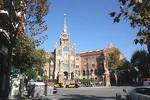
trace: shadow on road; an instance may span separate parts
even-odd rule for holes
[[[82,95],[67,95],[66,97],[58,99],[61,100],[107,100],[105,99],[110,100],[115,100],[115,97],[100,97],[94,96],[88,95],[90,96],[86,95],[88,96]]]
[[[116,100],[116,98],[114,97],[101,97],[89,95],[64,95],[64,96],[56,100]],[[41,99],[44,100],[54,100],[51,98],[43,98],[45,99]]]

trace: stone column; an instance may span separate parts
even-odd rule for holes
[[[59,72],[58,74],[59,80],[58,78],[58,82],[64,84],[64,73],[63,72]]]
[[[105,86],[111,86],[110,83],[110,75],[108,73],[104,73]]]
[[[107,86],[111,86],[110,81],[110,74],[108,68],[106,67],[107,65],[107,60],[105,58],[104,65],[104,79],[105,83],[104,81],[105,84],[103,85]]]

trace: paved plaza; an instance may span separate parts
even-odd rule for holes
[[[56,94],[51,95],[49,96],[43,97],[42,100],[115,100],[116,98],[116,93],[118,93],[123,94],[123,93],[122,89],[124,88],[128,90],[130,90],[135,87],[81,87],[79,88],[72,88],[66,89],[68,88],[62,88],[58,89],[58,93]],[[124,100],[123,98],[122,100]]]

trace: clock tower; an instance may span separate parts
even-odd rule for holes
[[[67,17],[65,13],[64,15],[64,20],[63,29],[60,35],[60,39],[59,44],[58,43],[55,47],[55,60],[56,58],[55,63],[55,79],[56,79],[60,82],[58,83],[66,84],[66,82],[67,82],[74,79],[74,71],[75,65],[76,49],[75,45],[71,45],[70,40],[70,35],[68,31],[67,22]]]
[[[63,31],[61,32],[60,39],[60,45],[69,45],[70,43],[69,37],[69,33],[67,27],[67,21],[66,14],[64,14],[64,20]]]

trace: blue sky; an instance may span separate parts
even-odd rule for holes
[[[64,14],[65,12],[67,15],[68,29],[70,34],[71,44],[76,43],[77,47],[77,51],[86,51],[91,50],[102,49],[106,48],[109,42],[112,42],[115,48],[116,47],[120,49],[120,50],[127,59],[130,60],[131,56],[135,50],[138,50],[142,48],[144,48],[139,45],[135,45],[133,42],[136,36],[135,31],[136,33],[136,30],[131,28],[130,27],[128,22],[124,20],[122,21],[118,24],[113,24],[113,19],[108,14],[112,11],[118,11],[119,6],[117,2],[117,0],[50,0],[51,4],[50,8],[49,13],[46,17],[48,28],[48,30],[44,33],[48,34],[48,38],[45,42],[41,47],[47,51],[53,51],[56,42],[59,43],[59,37],[61,32],[63,28],[63,24]]]

